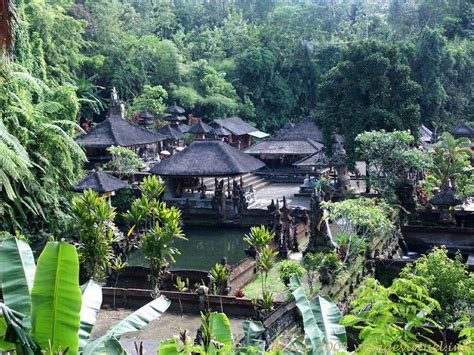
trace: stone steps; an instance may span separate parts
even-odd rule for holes
[[[251,186],[253,187],[254,192],[255,192],[270,184],[270,182],[262,177],[257,175],[251,174],[246,174],[242,176],[243,184],[245,188]],[[214,178],[205,178],[203,183],[207,186],[208,190],[215,190],[214,182],[215,182]],[[226,189],[227,187],[227,178],[224,178],[224,183]],[[240,183],[240,178],[235,179]],[[232,178],[231,180],[230,179],[232,185]]]

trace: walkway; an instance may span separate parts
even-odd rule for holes
[[[310,203],[310,197],[295,197],[294,194],[299,192],[299,188],[300,184],[284,183],[273,183],[262,188],[255,193],[255,202],[248,207],[251,209],[266,209],[269,204],[270,204],[272,199],[276,202],[277,198],[280,202],[280,207],[283,197],[285,196],[288,204],[293,207],[300,206],[309,209]]]

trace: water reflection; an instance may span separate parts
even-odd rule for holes
[[[247,246],[243,241],[243,236],[250,230],[242,228],[197,227],[186,227],[185,233],[188,240],[178,240],[173,244],[181,251],[181,255],[176,257],[176,263],[172,265],[172,269],[194,269],[207,271],[225,256],[230,264],[234,264],[245,258],[244,250]],[[136,250],[129,255],[128,262],[130,266],[148,266],[147,260],[143,256],[140,250]]]

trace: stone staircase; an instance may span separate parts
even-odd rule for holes
[[[245,190],[252,185],[254,192],[256,192],[266,186],[271,182],[262,177],[250,173],[242,176],[242,179]],[[206,185],[208,190],[215,190],[214,182],[214,178],[204,178],[204,185]],[[225,182],[225,188],[227,188],[227,178],[223,178]],[[232,185],[232,178],[230,178],[231,187]],[[235,180],[240,181],[239,176]],[[218,178],[218,180],[222,179],[222,178]]]

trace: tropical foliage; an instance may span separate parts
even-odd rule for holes
[[[181,211],[173,206],[168,208],[166,202],[160,200],[160,197],[164,190],[164,185],[155,175],[145,178],[141,187],[141,197],[134,200],[129,210],[124,216],[130,226],[128,234],[129,237],[133,232],[141,243],[140,247],[143,251],[144,256],[150,261],[150,273],[149,277],[152,284],[155,289],[159,288],[164,276],[167,274],[169,264],[175,262],[175,255],[179,255],[179,250],[172,245],[174,239],[185,239],[181,226]]]
[[[415,147],[415,138],[407,131],[401,131],[387,132],[384,130],[360,133],[356,138],[358,146],[357,151],[364,160],[367,161],[370,179],[370,185],[385,198],[390,201],[396,201],[396,189],[402,187],[406,184],[413,186],[417,172],[429,166],[429,156],[421,150]]]
[[[2,197],[0,203],[0,225],[3,230],[13,231],[18,230],[35,232],[43,229],[52,232],[61,232],[67,229],[70,218],[67,214],[67,191],[81,173],[82,164],[85,160],[85,155],[72,138],[76,124],[76,118],[79,108],[78,100],[73,87],[54,85],[49,86],[44,82],[31,76],[22,66],[1,65],[0,70],[0,133],[0,148],[1,152],[0,167],[0,188]]]
[[[342,318],[341,324],[360,329],[359,337],[360,343],[356,351],[364,353],[373,353],[384,351],[388,348],[402,352],[409,351],[431,352],[436,351],[436,343],[423,334],[433,333],[427,325],[439,326],[432,320],[432,313],[435,309],[441,310],[439,303],[430,296],[428,287],[420,284],[413,280],[397,278],[390,287],[386,288],[373,278],[368,278],[357,291],[358,297],[351,303],[354,307],[350,314]]]
[[[470,323],[470,306],[472,302],[472,291],[474,287],[474,276],[467,270],[467,266],[463,261],[462,256],[460,252],[456,253],[454,259],[448,258],[448,250],[444,247],[435,247],[429,254],[420,256],[415,263],[410,264],[405,267],[400,274],[400,277],[407,279],[426,287],[429,291],[429,296],[436,300],[440,304],[440,309],[434,309],[431,316],[437,323],[443,327],[443,332],[446,333],[447,329]]]
[[[88,277],[96,281],[103,281],[107,276],[106,272],[114,257],[112,250],[112,241],[118,238],[118,232],[113,222],[115,215],[114,208],[110,206],[108,199],[91,190],[85,190],[82,194],[74,197],[72,201],[72,208],[77,234],[79,237],[78,248],[81,264],[84,268]]]
[[[428,175],[424,183],[427,192],[431,195],[437,190],[447,190],[451,189],[457,192],[461,197],[466,198],[474,194],[474,175],[470,160],[472,153],[470,148],[471,142],[466,138],[460,138],[456,139],[450,134],[445,132],[435,146],[433,161],[430,167],[431,174]]]
[[[358,198],[356,199],[350,199],[338,202],[323,202],[322,206],[325,210],[325,214],[324,218],[332,221],[336,235],[330,240],[345,263],[350,257],[358,254],[369,243],[376,237],[386,237],[392,234],[395,230],[395,226],[393,221],[394,209],[382,200],[366,198]]]
[[[131,149],[126,147],[116,146],[112,146],[107,148],[107,152],[111,154],[112,158],[108,164],[109,168],[113,170],[120,178],[125,177],[130,177],[139,171],[139,169],[143,164],[143,162],[135,151]]]
[[[293,275],[289,285],[293,288],[292,294],[295,299],[297,306],[302,315],[304,332],[304,347],[300,351],[313,354],[330,354],[345,351],[347,341],[345,328],[339,322],[341,318],[341,314],[337,306],[327,297],[319,295],[310,300],[307,296],[299,278]]]
[[[93,341],[89,341],[90,335],[102,303],[102,294],[100,286],[91,280],[79,288],[79,260],[75,247],[65,242],[49,242],[41,254],[36,267],[31,250],[25,241],[11,236],[3,236],[0,240],[0,259],[2,266],[0,273],[4,303],[0,303],[0,352],[15,351],[28,354],[37,352],[56,353],[67,352],[87,354],[106,353],[121,353],[123,349],[119,341],[121,335],[130,331],[138,330],[161,315],[171,304],[166,298],[161,297],[149,303],[133,313],[108,330],[106,334]]]

